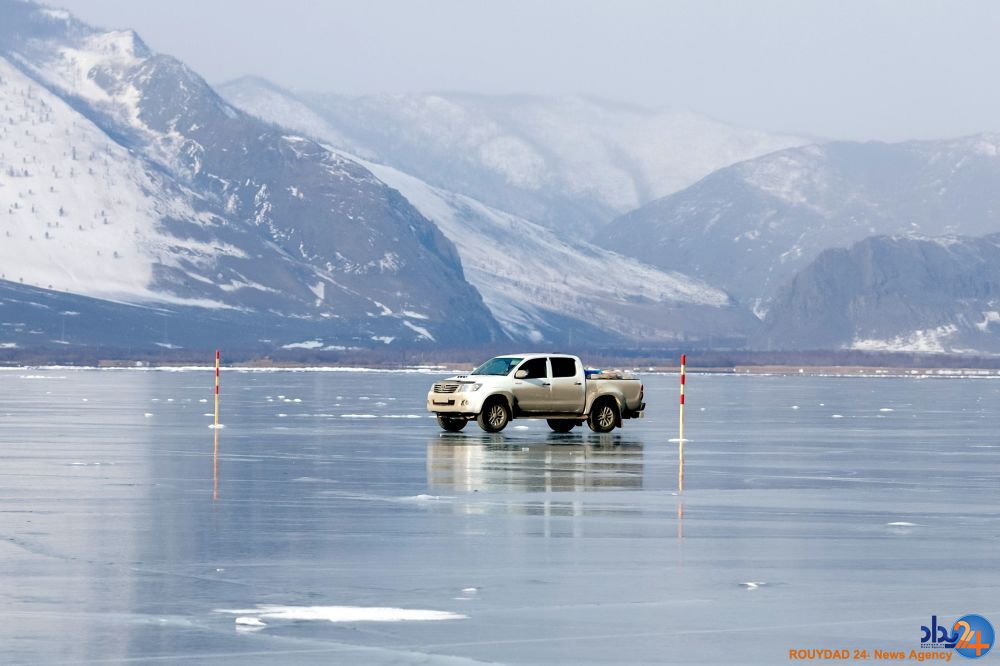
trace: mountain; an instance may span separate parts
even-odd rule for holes
[[[825,250],[778,292],[755,344],[761,348],[816,349],[844,348],[873,351],[972,352],[1000,352],[1000,233],[980,238],[959,237],[877,236],[862,240],[850,247]]]
[[[414,175],[434,186],[473,197],[492,207],[518,215],[569,236],[582,237],[614,217],[691,184],[719,168],[772,151],[805,143],[803,139],[734,127],[688,111],[652,110],[585,97],[489,96],[457,93],[383,95],[358,97],[300,92],[294,99],[337,132],[327,138],[334,146]],[[237,106],[251,106],[268,117],[286,115],[289,95],[265,81],[248,77],[220,86],[220,92]]]
[[[537,343],[660,344],[696,341],[741,346],[759,322],[747,309],[736,306],[727,294],[701,281],[676,272],[659,270],[632,259],[582,242],[563,239],[559,234],[515,215],[493,209],[469,197],[431,187],[420,180],[387,166],[365,163],[378,178],[397,189],[456,244],[469,280],[481,292],[488,307],[512,337]]]
[[[289,335],[310,338],[273,340],[275,346],[302,343],[318,346],[438,343],[468,345],[486,343],[505,337],[476,290],[467,282],[455,247],[395,190],[386,186],[366,169],[307,138],[269,124],[234,108],[183,63],[151,51],[133,31],[97,31],[64,12],[14,0],[0,0],[0,96],[7,118],[0,133],[0,223],[0,279],[93,298],[240,312],[247,326],[258,316],[297,320]]]
[[[398,169],[346,155],[364,165],[383,182],[397,190],[426,217],[434,222],[458,249],[468,280],[479,290],[492,313],[511,337],[533,342],[614,344],[623,342],[652,344],[675,343],[680,340],[706,340],[739,345],[759,322],[747,310],[735,307],[728,295],[700,281],[678,273],[659,270],[572,237],[567,237],[519,216],[498,210],[473,198],[433,186]],[[341,140],[340,132],[293,94],[258,79],[252,82],[258,94],[238,94],[228,100],[263,119],[333,144]]]
[[[1000,136],[986,134],[952,140],[908,142],[895,144],[839,142],[788,149],[721,169],[682,191],[649,204],[612,222],[596,236],[611,248],[651,264],[691,274],[729,292],[763,316],[778,289],[826,249],[847,246],[868,236],[909,234],[981,236],[1000,229]]]

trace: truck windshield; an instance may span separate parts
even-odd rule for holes
[[[497,357],[488,361],[472,371],[471,375],[483,375],[504,376],[510,373],[523,359],[518,357]]]

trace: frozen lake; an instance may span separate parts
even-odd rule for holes
[[[915,649],[932,614],[953,620],[969,612],[1000,621],[1000,383],[994,379],[849,378],[689,375],[685,492],[677,496],[677,376],[645,376],[648,416],[604,437],[579,429],[568,435],[551,435],[544,422],[516,421],[503,434],[486,436],[474,424],[458,435],[443,434],[424,411],[425,392],[436,375],[339,372],[223,372],[218,500],[213,500],[211,372],[0,370],[0,649],[5,663],[96,663],[126,661],[225,663],[787,663],[791,648]]]

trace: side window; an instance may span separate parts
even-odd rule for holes
[[[525,379],[538,379],[547,377],[547,367],[545,358],[537,358],[525,362],[519,369],[524,370],[528,373]]]
[[[575,377],[577,374],[577,365],[575,360],[571,358],[562,358],[552,357],[550,359],[552,366],[552,374],[553,378],[568,377]]]

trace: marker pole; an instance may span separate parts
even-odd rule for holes
[[[216,349],[215,360],[215,379],[214,422],[217,430],[219,422],[219,398],[220,390],[219,392],[220,382],[220,351]]]
[[[684,472],[684,419],[685,397],[686,369],[686,354],[682,354],[681,358],[680,373],[680,389],[679,412],[679,465],[678,488],[679,492],[683,492]]]
[[[218,442],[219,420],[220,379],[220,351],[216,349],[215,360],[215,386],[214,409],[214,439],[213,476],[214,484],[213,495],[213,499],[218,499]]]

